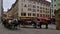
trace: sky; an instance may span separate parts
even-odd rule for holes
[[[4,11],[6,11],[11,8],[11,5],[17,0],[3,0],[3,5]]]
[[[3,5],[4,11],[6,11],[11,8],[11,5],[17,0],[3,0]],[[52,1],[48,0],[46,0],[50,2]]]

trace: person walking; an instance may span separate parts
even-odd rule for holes
[[[32,23],[33,23],[33,27],[36,28],[37,19],[35,18],[33,18]]]

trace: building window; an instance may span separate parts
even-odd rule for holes
[[[42,5],[45,6],[45,3]]]
[[[50,17],[49,14],[48,17]]]
[[[47,11],[47,8],[46,9]]]
[[[45,14],[43,14],[43,18],[45,18]]]
[[[36,9],[33,9],[33,12],[36,12]]]
[[[40,14],[40,17],[42,17],[42,14]]]
[[[23,8],[22,7],[21,12],[23,12]]]
[[[21,16],[26,16],[26,13],[21,13]]]
[[[42,13],[42,10],[40,10],[40,13]]]
[[[45,16],[48,17],[48,15]]]
[[[31,13],[28,13],[28,16],[31,16]]]
[[[28,11],[31,11],[31,8],[28,8]]]
[[[27,7],[26,3],[24,6],[25,7]]]
[[[24,7],[23,3],[21,3],[21,7]]]
[[[35,4],[34,6],[33,4],[33,8],[36,8]]]
[[[44,7],[43,9],[45,9]]]
[[[42,7],[39,8],[42,9]]]
[[[36,7],[39,8],[39,6]]]
[[[34,14],[33,12],[33,16],[36,16],[35,12]]]
[[[37,14],[37,17],[39,17],[39,14]]]
[[[28,7],[32,7],[32,5],[30,4],[28,4]]]
[[[44,9],[43,12],[45,12]]]
[[[57,4],[53,5],[56,6],[56,5]]]
[[[36,11],[39,12],[39,9]]]

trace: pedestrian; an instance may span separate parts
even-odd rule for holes
[[[37,19],[35,18],[33,18],[32,23],[33,23],[33,27],[36,28]]]
[[[6,23],[6,20],[4,18],[2,23],[5,27]]]
[[[20,28],[21,21],[22,20],[18,19],[18,24]]]

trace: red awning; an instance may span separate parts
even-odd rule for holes
[[[50,20],[50,18],[43,18],[46,20]]]
[[[35,18],[38,20],[46,20],[43,18]]]

